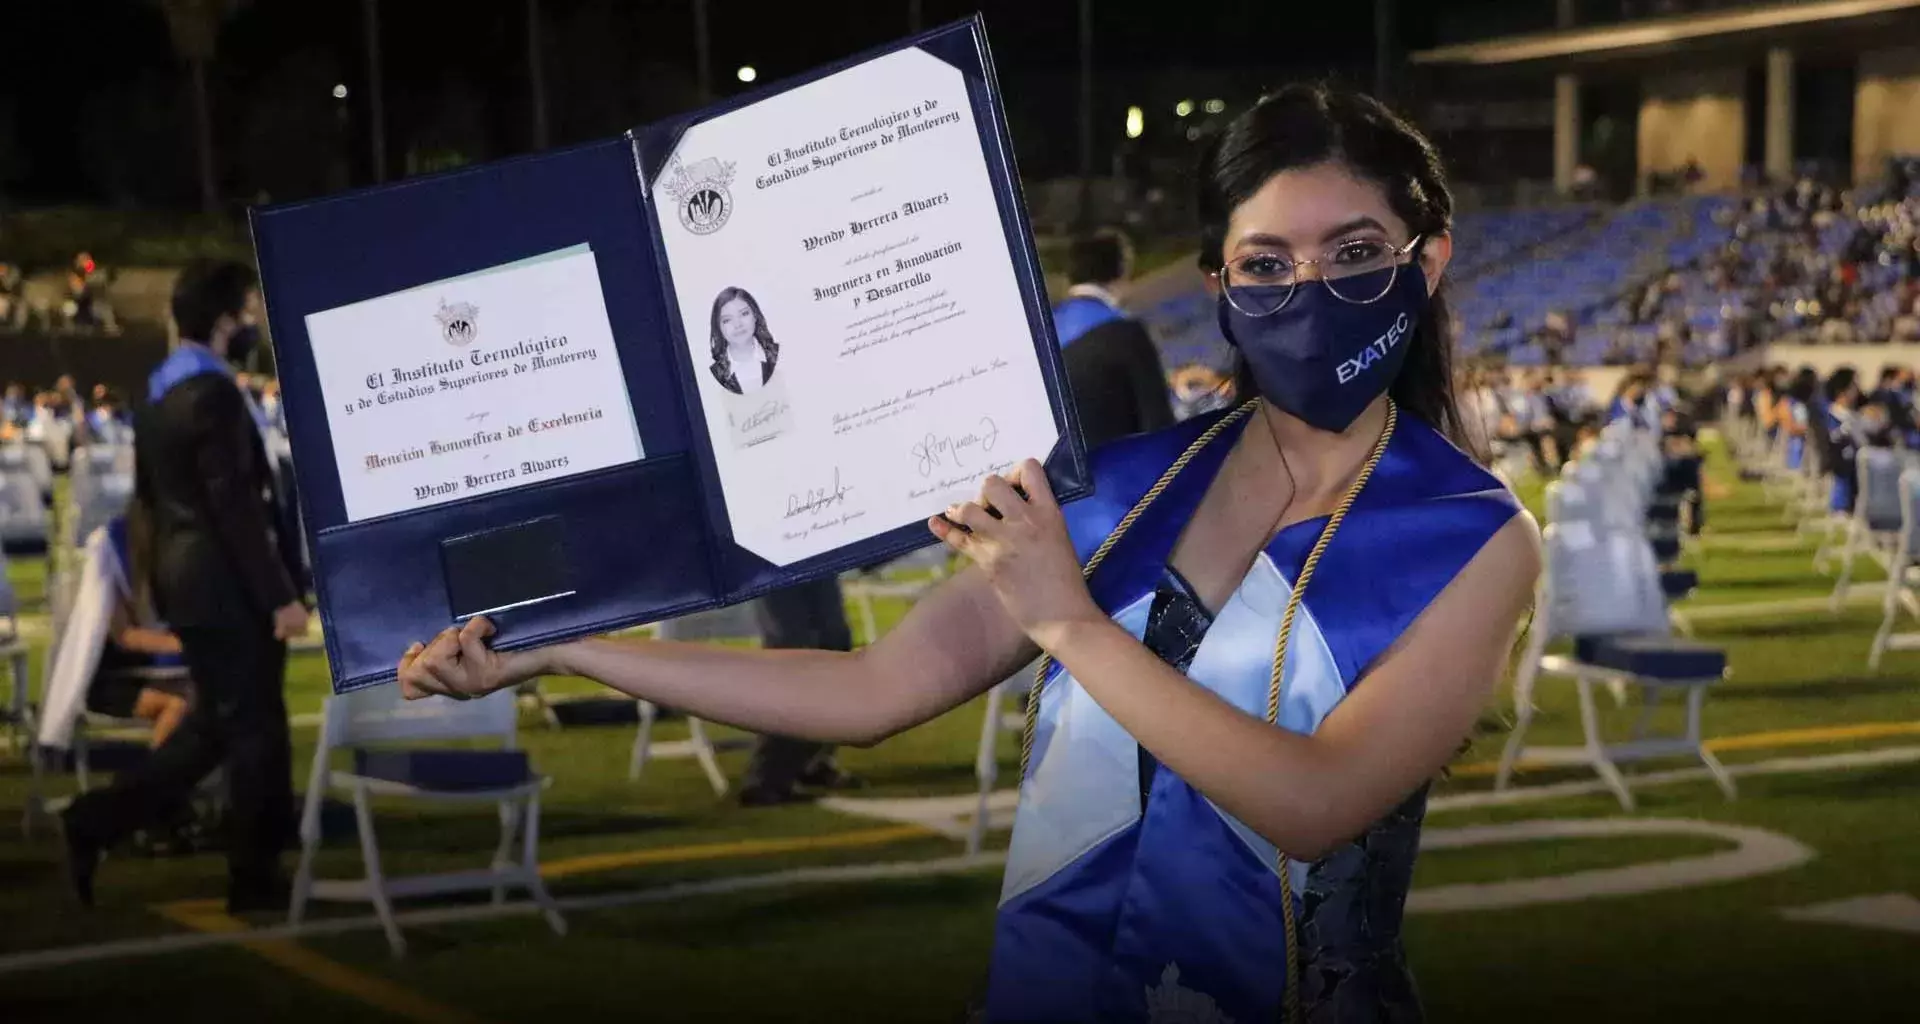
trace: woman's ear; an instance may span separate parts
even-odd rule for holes
[[[1440,232],[1429,237],[1422,246],[1420,260],[1428,291],[1430,297],[1439,285],[1452,254],[1452,240],[1450,232]]]

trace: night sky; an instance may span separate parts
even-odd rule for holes
[[[5,27],[16,56],[26,40],[44,39],[61,59],[0,61],[0,200],[19,205],[79,202],[135,207],[191,207],[196,194],[188,75],[174,54],[158,0],[9,3]],[[222,199],[238,202],[316,194],[372,180],[363,0],[249,0],[226,22],[210,74],[215,145]],[[1263,88],[1294,78],[1334,74],[1371,84],[1374,5],[1368,0],[1291,4],[1260,0],[1095,0],[1099,166],[1119,144],[1125,106],[1136,102],[1153,113],[1148,132],[1178,133],[1165,115],[1181,95],[1249,100]],[[454,162],[475,162],[528,151],[533,143],[523,0],[379,0],[389,178]],[[542,0],[551,145],[594,139],[697,105],[692,0]],[[923,0],[924,20],[929,27],[982,10],[994,48],[1024,173],[1041,177],[1077,172],[1077,0]],[[758,68],[761,85],[902,36],[908,28],[908,0],[711,0],[713,90],[722,96],[744,89],[733,74],[744,63]],[[1397,0],[1396,38],[1403,49],[1431,42],[1434,3]],[[344,102],[332,96],[335,83],[349,88]]]

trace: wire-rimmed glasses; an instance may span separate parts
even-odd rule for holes
[[[1336,298],[1351,304],[1369,304],[1383,298],[1392,288],[1400,267],[1411,259],[1425,236],[1417,235],[1402,247],[1378,240],[1363,239],[1340,242],[1318,259],[1295,260],[1275,252],[1254,252],[1231,259],[1216,273],[1228,302],[1242,314],[1259,318],[1275,314],[1291,300],[1301,281],[1301,267],[1318,267],[1318,278]]]

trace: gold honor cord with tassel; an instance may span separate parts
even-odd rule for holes
[[[1397,425],[1397,405],[1388,399],[1386,423],[1355,480],[1335,508],[1306,559],[1291,592],[1279,630],[1272,664],[1266,721],[1277,728],[1285,664],[1293,624],[1304,593],[1323,554],[1383,456]],[[1124,516],[1083,567],[1083,578],[1090,578],[1125,533],[1195,457],[1222,432],[1254,411],[1259,403],[1258,399],[1245,403],[1202,433],[1170,466]],[[1302,1020],[1298,989],[1301,975],[1289,858],[1280,852],[1276,863],[1281,886],[1283,923],[1286,934],[1287,979],[1283,995],[1285,1018],[1289,1023]],[[1043,653],[1028,695],[1019,777],[1024,786],[1031,761],[1045,676],[1054,662],[1050,654]]]

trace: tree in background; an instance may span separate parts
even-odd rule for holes
[[[202,209],[207,213],[215,212],[219,203],[208,79],[208,69],[214,58],[221,28],[229,17],[245,4],[246,0],[155,0],[165,14],[176,55],[188,63],[190,69]]]

